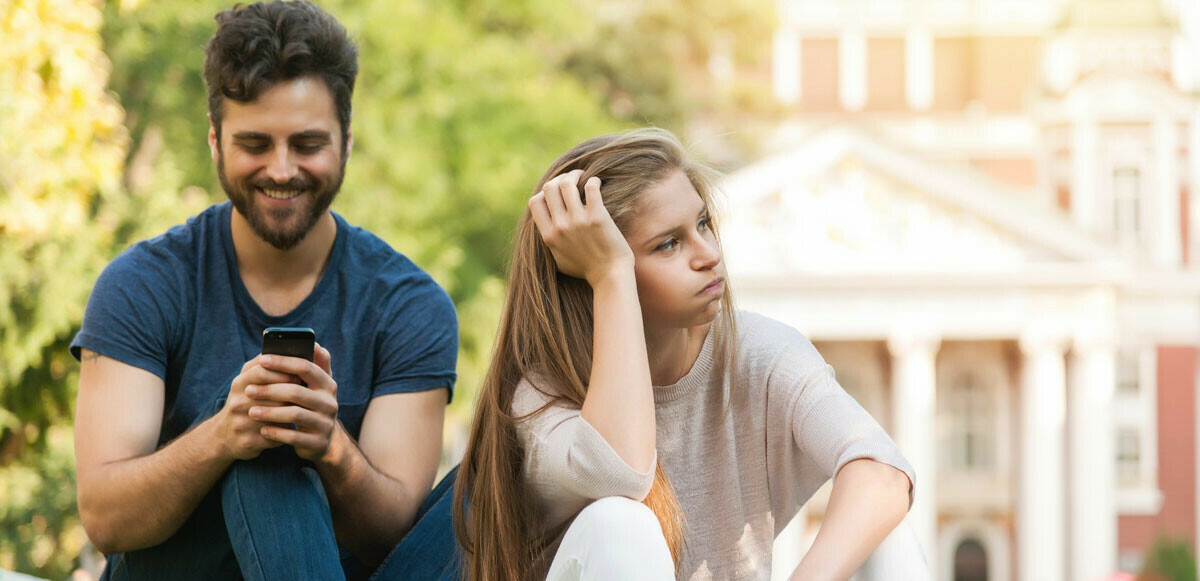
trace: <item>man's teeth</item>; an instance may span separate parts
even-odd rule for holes
[[[289,199],[300,195],[302,192],[298,190],[285,190],[263,189],[259,189],[266,195],[274,199]]]

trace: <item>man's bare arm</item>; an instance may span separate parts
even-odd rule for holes
[[[78,501],[82,521],[91,542],[104,553],[129,551],[159,544],[175,533],[235,458],[256,456],[262,449],[278,445],[257,435],[262,425],[247,417],[244,409],[250,406],[237,392],[248,381],[280,378],[249,361],[234,383],[226,408],[160,449],[155,449],[161,428],[165,391],[162,379],[149,372],[84,349],[76,407],[75,437],[78,483]]]
[[[104,553],[121,552],[155,545],[166,539],[178,529],[228,465],[218,458],[203,425],[182,436],[160,450],[154,451],[161,428],[164,399],[164,382],[152,373],[84,349],[76,407],[75,438],[78,478],[78,502],[84,527],[94,545]]]

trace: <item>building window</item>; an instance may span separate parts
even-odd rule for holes
[[[1139,355],[1137,351],[1132,349],[1123,349],[1118,351],[1117,372],[1117,390],[1119,394],[1131,395],[1135,395],[1139,392],[1140,380],[1140,376]]]
[[[1116,459],[1117,483],[1119,488],[1137,488],[1141,483],[1141,439],[1139,431],[1135,428],[1122,427],[1117,430],[1116,453]]]
[[[1125,166],[1114,168],[1113,173],[1112,185],[1113,215],[1113,235],[1115,240],[1120,243],[1137,243],[1141,233],[1141,171],[1135,167]]]
[[[988,581],[988,569],[987,554],[985,548],[977,539],[967,538],[958,544],[954,553],[954,581]]]
[[[959,376],[948,388],[945,395],[948,426],[946,452],[950,470],[962,472],[973,472],[992,469],[994,465],[994,424],[995,404],[992,391],[974,375],[967,373]]]

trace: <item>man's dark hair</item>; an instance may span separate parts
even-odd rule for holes
[[[277,1],[235,6],[216,15],[217,29],[207,46],[203,73],[208,92],[209,111],[216,131],[220,136],[223,97],[244,103],[254,102],[261,93],[278,83],[311,76],[321,79],[331,92],[342,131],[343,156],[345,151],[351,114],[351,100],[357,72],[357,49],[344,28],[334,17],[315,5],[303,0]]]

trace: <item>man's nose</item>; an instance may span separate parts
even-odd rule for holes
[[[265,175],[276,182],[281,184],[289,181],[296,175],[297,169],[292,157],[290,150],[287,146],[282,146],[274,149],[267,164]]]

